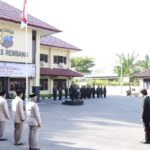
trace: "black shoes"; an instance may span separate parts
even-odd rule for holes
[[[146,144],[150,144],[150,141],[142,141],[139,143]]]
[[[30,148],[29,150],[40,150],[40,148],[32,148],[34,149]]]
[[[1,138],[0,141],[7,141],[7,138]]]
[[[21,146],[26,144],[21,142],[20,143],[16,143],[13,145],[17,146]]]

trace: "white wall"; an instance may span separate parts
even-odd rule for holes
[[[23,30],[21,30],[20,25],[7,22],[1,21],[0,25],[0,29],[9,29],[14,31],[13,38],[13,46],[7,49],[9,50],[17,51],[26,52],[25,34],[25,29]],[[13,62],[17,62],[24,63],[25,61],[25,57],[17,56],[0,55],[0,60],[2,61]],[[30,29],[28,29],[28,35],[27,39],[29,40],[27,40],[28,46],[28,62],[31,63],[32,63],[32,30]],[[0,43],[0,49],[6,50],[5,46],[4,48]],[[2,32],[0,32],[0,39],[1,41]]]

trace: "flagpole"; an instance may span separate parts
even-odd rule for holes
[[[27,105],[28,101],[28,54],[29,56],[28,51],[28,31],[27,16],[27,9],[26,11],[27,7],[26,8],[27,4],[27,0],[24,0],[23,9],[21,19],[21,28],[22,30],[25,26],[25,47],[26,51],[25,60],[25,73],[26,71],[25,76],[26,83],[25,94],[25,105]]]
[[[27,106],[28,100],[28,27],[27,26],[29,25],[26,25],[25,31],[26,29],[25,34],[25,43],[26,47],[25,45],[26,51],[26,95],[25,102]]]

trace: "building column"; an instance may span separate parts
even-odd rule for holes
[[[50,88],[50,92],[52,95],[53,91],[53,78],[51,76],[50,81],[50,86],[51,84]]]
[[[33,80],[32,92],[35,93],[36,93],[37,97],[37,102],[39,100],[40,94],[40,34],[37,33],[36,36],[36,46],[35,61],[35,78]]]
[[[139,84],[141,89],[145,88],[144,85],[144,79],[142,78],[140,79],[139,80]]]
[[[69,50],[68,52],[68,67],[70,70],[71,66],[71,58]]]

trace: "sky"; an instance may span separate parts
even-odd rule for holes
[[[139,59],[145,58],[143,57],[150,52],[150,0],[28,0],[28,13],[46,22],[51,25],[56,27],[64,32],[55,34],[55,36],[80,48],[83,50],[72,55],[74,56],[86,56],[94,58],[96,65],[95,69],[111,69],[115,64],[117,60],[116,53],[132,53],[133,51],[137,54],[139,54]],[[22,10],[23,2],[24,0],[2,0]]]

